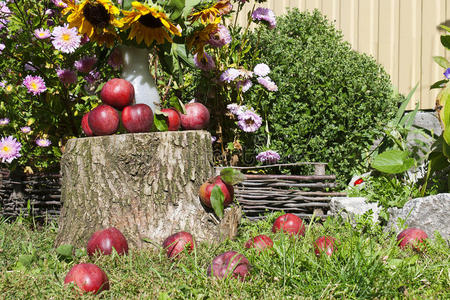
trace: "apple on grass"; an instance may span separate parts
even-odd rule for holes
[[[110,227],[96,232],[91,236],[87,244],[87,252],[89,256],[91,256],[98,252],[105,255],[111,255],[113,247],[119,255],[128,254],[128,245],[127,241],[125,237],[118,229],[114,227]]]
[[[166,251],[169,258],[173,258],[178,256],[185,248],[190,254],[194,248],[194,242],[193,237],[190,233],[182,231],[174,234],[165,239],[163,243],[163,247]]]
[[[271,238],[266,235],[258,235],[253,238],[248,240],[245,244],[245,248],[250,249],[250,248],[254,248],[258,250],[258,252],[262,251],[266,249],[274,247],[273,246],[273,242]]]
[[[121,114],[122,123],[127,131],[131,133],[145,132],[149,132],[153,125],[153,113],[151,109],[148,105],[141,103],[142,104],[129,105],[124,108]]]
[[[190,130],[194,130],[205,129],[209,122],[210,118],[210,114],[207,108],[203,104],[196,102],[192,102],[194,103],[189,103],[185,105],[186,114],[181,114],[181,125],[183,129]]]
[[[322,236],[315,240],[314,247],[315,254],[319,257],[321,253],[325,253],[326,255],[331,256],[336,249],[336,239],[330,236]]]
[[[96,107],[90,112],[88,114],[88,124],[94,135],[98,136],[109,135],[116,133],[118,129],[119,125],[119,115],[117,111],[111,106],[103,104]]]
[[[81,125],[82,129],[85,134],[85,135],[89,137],[94,135],[90,127],[89,128],[88,119],[89,112],[85,114],[84,114],[81,121]]]
[[[105,83],[105,84],[102,88],[100,95],[100,97],[103,103],[111,106],[119,110],[121,110],[125,107],[132,104],[135,94],[134,88],[132,84],[128,81],[124,79],[118,78],[114,78]]]
[[[207,207],[212,208],[211,200],[211,196],[212,190],[214,186],[218,185],[224,196],[224,207],[226,207],[233,201],[234,193],[234,187],[224,182],[221,178],[221,176],[216,176],[201,185],[199,191],[199,196],[202,203]]]
[[[416,228],[407,228],[398,234],[397,239],[399,246],[401,249],[405,249],[409,247],[416,251],[421,251],[422,248],[424,244],[424,239],[428,239],[428,235],[422,229]]]
[[[68,284],[72,282],[83,292],[81,293],[87,293],[91,292],[95,294],[100,292],[104,290],[109,290],[109,281],[107,276],[105,272],[95,264],[87,263],[82,263],[73,266],[67,274],[64,281],[64,284]]]
[[[250,264],[248,260],[244,255],[240,254],[235,251],[230,251],[223,253],[214,258],[212,262],[209,266],[207,270],[207,276],[213,276],[220,279],[228,277],[239,278],[242,282],[249,274]]]
[[[168,131],[176,131],[180,129],[181,125],[181,119],[180,114],[176,109],[172,108],[164,108],[166,109],[161,109],[161,112],[167,114],[167,117],[166,122],[168,127]]]
[[[305,234],[305,226],[304,226],[301,218],[295,215],[290,213],[286,213],[286,214],[279,217],[275,220],[272,228],[272,232],[277,233],[275,232],[281,231],[290,234],[291,236],[295,235],[304,236]]]

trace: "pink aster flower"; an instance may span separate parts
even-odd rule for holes
[[[263,63],[259,63],[261,64],[257,64],[254,68],[254,73],[258,76],[262,77],[267,76],[270,72],[271,71],[268,65],[267,65]]]
[[[234,115],[236,115],[236,116],[242,113],[243,111],[243,110],[242,106],[239,105],[235,103],[231,103],[233,104],[228,104],[227,107],[228,111]]]
[[[262,124],[262,118],[252,110],[246,110],[238,115],[238,125],[243,131],[248,132],[254,132],[258,130]]]
[[[61,82],[67,85],[69,85],[77,82],[77,76],[76,72],[68,69],[57,69],[56,72]]]
[[[108,59],[108,63],[113,69],[118,70],[123,66],[124,60],[122,52],[117,48],[115,48],[112,52]]]
[[[44,80],[39,76],[35,76],[27,75],[23,81],[23,85],[27,88],[29,93],[33,93],[33,95],[37,95],[42,93],[43,92],[47,90]]]
[[[275,163],[279,161],[280,160],[280,156],[276,151],[270,150],[266,150],[268,151],[260,152],[256,157],[256,158],[259,162],[266,163]]]
[[[234,68],[229,68],[221,74],[220,79],[220,81],[224,82],[228,82],[228,83],[235,80],[235,79],[241,75],[241,72],[238,70]]]
[[[196,66],[197,67],[202,70],[204,71],[208,71],[212,70],[216,68],[216,65],[213,58],[209,55],[207,53],[203,53],[203,57],[199,57],[198,53],[194,55],[194,62]]]
[[[9,16],[11,15],[11,11],[10,10],[4,1],[0,1],[0,30],[4,28],[9,22]]]
[[[78,35],[77,28],[68,28],[68,23],[63,26],[59,26],[54,28],[52,34],[52,43],[55,48],[56,49],[64,53],[73,53],[80,45],[81,41],[81,37],[82,36]]]
[[[0,43],[0,55],[2,53],[5,48],[5,45],[2,43]]]
[[[269,91],[275,92],[278,91],[278,87],[277,86],[270,78],[266,76],[267,77],[258,77],[257,79],[258,83],[259,83],[262,85]]]
[[[53,4],[58,7],[62,8],[66,8],[67,6],[68,5],[61,0],[52,0]]]
[[[90,57],[84,57],[81,59],[77,61],[75,61],[74,66],[77,70],[84,73],[88,73],[93,70],[95,65],[97,62],[97,58],[94,56]]]
[[[95,71],[90,71],[89,74],[84,77],[88,84],[93,84],[97,82],[101,78],[101,74],[99,72]]]
[[[208,42],[212,47],[219,48],[224,46],[225,45],[230,43],[232,39],[229,31],[226,26],[222,25],[223,24],[218,24],[218,26],[216,30],[210,33],[210,38]]]
[[[41,28],[39,29],[34,30],[34,36],[39,39],[45,39],[50,37],[51,35],[50,30]]]
[[[274,14],[272,10],[268,8],[258,7],[252,14],[252,19],[255,21],[263,21],[268,23],[270,29],[272,29],[276,27],[276,19]]]
[[[237,89],[240,90],[238,89],[242,88],[242,92],[244,93],[248,91],[253,85],[252,81],[248,79],[246,80],[237,82]]]
[[[0,119],[0,126],[2,126],[6,125],[10,123],[10,120],[7,118],[4,118]]]
[[[37,145],[41,147],[47,147],[51,145],[51,141],[47,139],[37,139],[36,142]]]
[[[31,132],[31,127],[27,126],[22,127],[20,128],[21,132],[26,134],[30,132]]]
[[[10,163],[15,159],[21,156],[20,152],[21,148],[21,143],[17,141],[14,137],[10,136],[6,137],[3,137],[0,141],[0,159],[1,157],[3,163],[5,162]]]

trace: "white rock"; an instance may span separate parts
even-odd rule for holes
[[[342,216],[344,218],[348,218],[353,219],[355,215],[362,215],[372,209],[373,215],[373,221],[377,223],[380,209],[376,203],[366,203],[367,199],[364,197],[332,197],[330,204],[330,209],[329,214]]]

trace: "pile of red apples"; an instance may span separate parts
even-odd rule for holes
[[[141,103],[135,105],[135,93],[133,85],[127,80],[119,78],[114,78],[105,83],[100,92],[100,97],[103,103],[84,115],[81,123],[82,129],[86,136],[98,136],[111,135],[117,132],[121,122],[128,133],[132,133],[149,132],[153,130],[154,120],[154,113],[148,105]],[[166,122],[169,131],[176,131],[182,128],[185,130],[194,130],[205,129],[209,123],[210,115],[208,110],[203,104],[196,102],[185,104],[185,112],[184,114],[173,108],[164,108],[158,113],[164,115]]]

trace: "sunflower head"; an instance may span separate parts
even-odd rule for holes
[[[232,5],[229,0],[220,0],[215,3],[200,10],[192,14],[188,17],[191,22],[196,22],[194,21],[200,20],[202,24],[206,25],[210,23],[218,23],[218,19],[223,15],[230,13],[232,9]]]
[[[190,49],[195,48],[193,52],[197,54],[201,57],[203,57],[204,52],[204,48],[208,43],[210,39],[210,34],[219,28],[217,23],[212,23],[210,24],[209,24],[204,28],[200,30],[195,31],[187,40],[187,45],[188,49]]]

